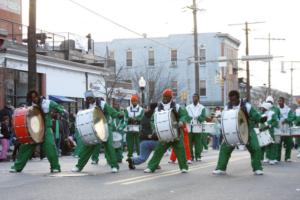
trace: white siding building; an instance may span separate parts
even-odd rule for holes
[[[184,104],[189,104],[192,100],[192,96],[195,91],[195,72],[194,64],[187,61],[193,59],[194,51],[193,38],[193,34],[175,34],[167,37],[155,38],[122,39],[118,39],[108,42],[95,42],[95,49],[97,54],[115,61],[116,72],[120,71],[120,75],[123,80],[132,80],[137,90],[138,88],[137,80],[140,76],[144,76],[147,83],[146,89],[147,95],[149,101],[156,101],[162,90],[167,87],[171,87],[175,92],[177,102]],[[212,106],[223,105],[224,97],[224,87],[223,82],[219,80],[219,77],[227,77],[226,91],[233,89],[238,89],[237,61],[227,62],[227,68],[220,68],[218,62],[209,62],[200,64],[200,93],[201,98],[200,100],[203,104]],[[240,44],[238,40],[227,34],[219,33],[200,33],[198,38],[199,56],[200,60],[217,60],[220,56],[225,56],[229,59],[235,59],[238,55],[238,48]]]

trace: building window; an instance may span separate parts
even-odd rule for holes
[[[113,59],[115,59],[115,55],[114,51],[110,50],[109,53],[109,59],[115,60]]]
[[[148,65],[150,66],[154,66],[155,64],[154,51],[152,48],[148,50]]]
[[[128,49],[130,50],[127,50],[126,55],[126,66],[132,66],[132,50]]]
[[[200,96],[206,96],[206,80],[200,80]]]
[[[173,91],[173,97],[176,99],[178,93],[177,92],[177,81],[171,81],[171,88]]]
[[[200,62],[201,67],[202,66],[205,66],[207,64],[205,63],[206,57],[206,48],[205,50],[204,46],[201,45],[200,49],[199,50],[199,60],[204,62]]]
[[[171,52],[171,64],[172,66],[176,66],[177,64],[177,49],[172,49]]]
[[[115,67],[115,62],[116,64],[114,57],[114,51],[109,51],[107,64],[109,68],[110,67]]]

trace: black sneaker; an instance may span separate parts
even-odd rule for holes
[[[135,168],[133,161],[130,157],[128,158],[127,158],[126,162],[127,160],[128,164],[129,169],[134,170]]]

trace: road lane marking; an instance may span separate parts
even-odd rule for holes
[[[159,173],[150,174],[146,175],[140,176],[124,179],[119,180],[105,183],[107,185],[118,184],[118,183],[122,185],[127,185],[141,182],[156,179],[162,177],[170,176],[182,173],[178,170],[180,169],[175,169],[173,170],[169,170],[165,172]],[[193,171],[209,167],[214,166],[218,163],[215,161],[213,162],[205,163],[205,165],[201,165],[193,166],[189,167],[189,171]],[[233,162],[249,158],[249,156],[242,156],[244,157],[230,159],[232,160],[230,161]]]
[[[143,182],[153,180],[159,178],[181,174],[181,171],[177,170],[175,171],[177,172],[167,173],[169,174],[164,174],[157,176],[150,177],[146,178],[133,181],[125,182],[121,183],[121,185],[127,185]],[[189,172],[191,171],[195,171],[201,169],[207,168],[209,167],[216,166],[216,162],[210,162],[212,163],[208,163],[204,166],[191,167],[189,170]],[[244,157],[236,159],[232,159],[231,162],[233,162],[241,160],[248,158],[249,158],[248,156],[246,157]]]

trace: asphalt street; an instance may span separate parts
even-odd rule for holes
[[[100,164],[91,166],[90,161],[81,173],[73,173],[69,170],[76,164],[77,159],[70,156],[60,158],[60,163],[62,167],[62,173],[54,174],[50,174],[48,161],[45,159],[41,161],[37,159],[29,162],[22,173],[14,174],[9,173],[9,168],[12,163],[6,162],[0,163],[0,200],[6,200],[10,199],[19,200],[45,200],[64,199],[81,200],[118,199],[122,200],[141,199],[171,199],[178,200],[187,199],[191,200],[195,199],[214,200],[218,199],[223,200],[266,200],[270,199],[275,200],[300,200],[300,159],[296,158],[296,151],[293,152],[293,162],[290,163],[282,162],[274,166],[264,165],[264,176],[254,176],[250,166],[249,152],[245,151],[235,150],[233,153],[228,166],[227,175],[217,176],[211,174],[216,165],[218,155],[218,151],[210,150],[204,154],[203,161],[194,163],[190,165],[189,173],[183,175],[178,169],[178,164],[168,164],[168,156],[164,157],[161,163],[162,169],[150,174],[142,173],[146,166],[145,164],[138,166],[136,170],[129,170],[125,161],[120,165],[120,172],[116,174],[112,174],[104,159],[103,154],[100,155]]]

